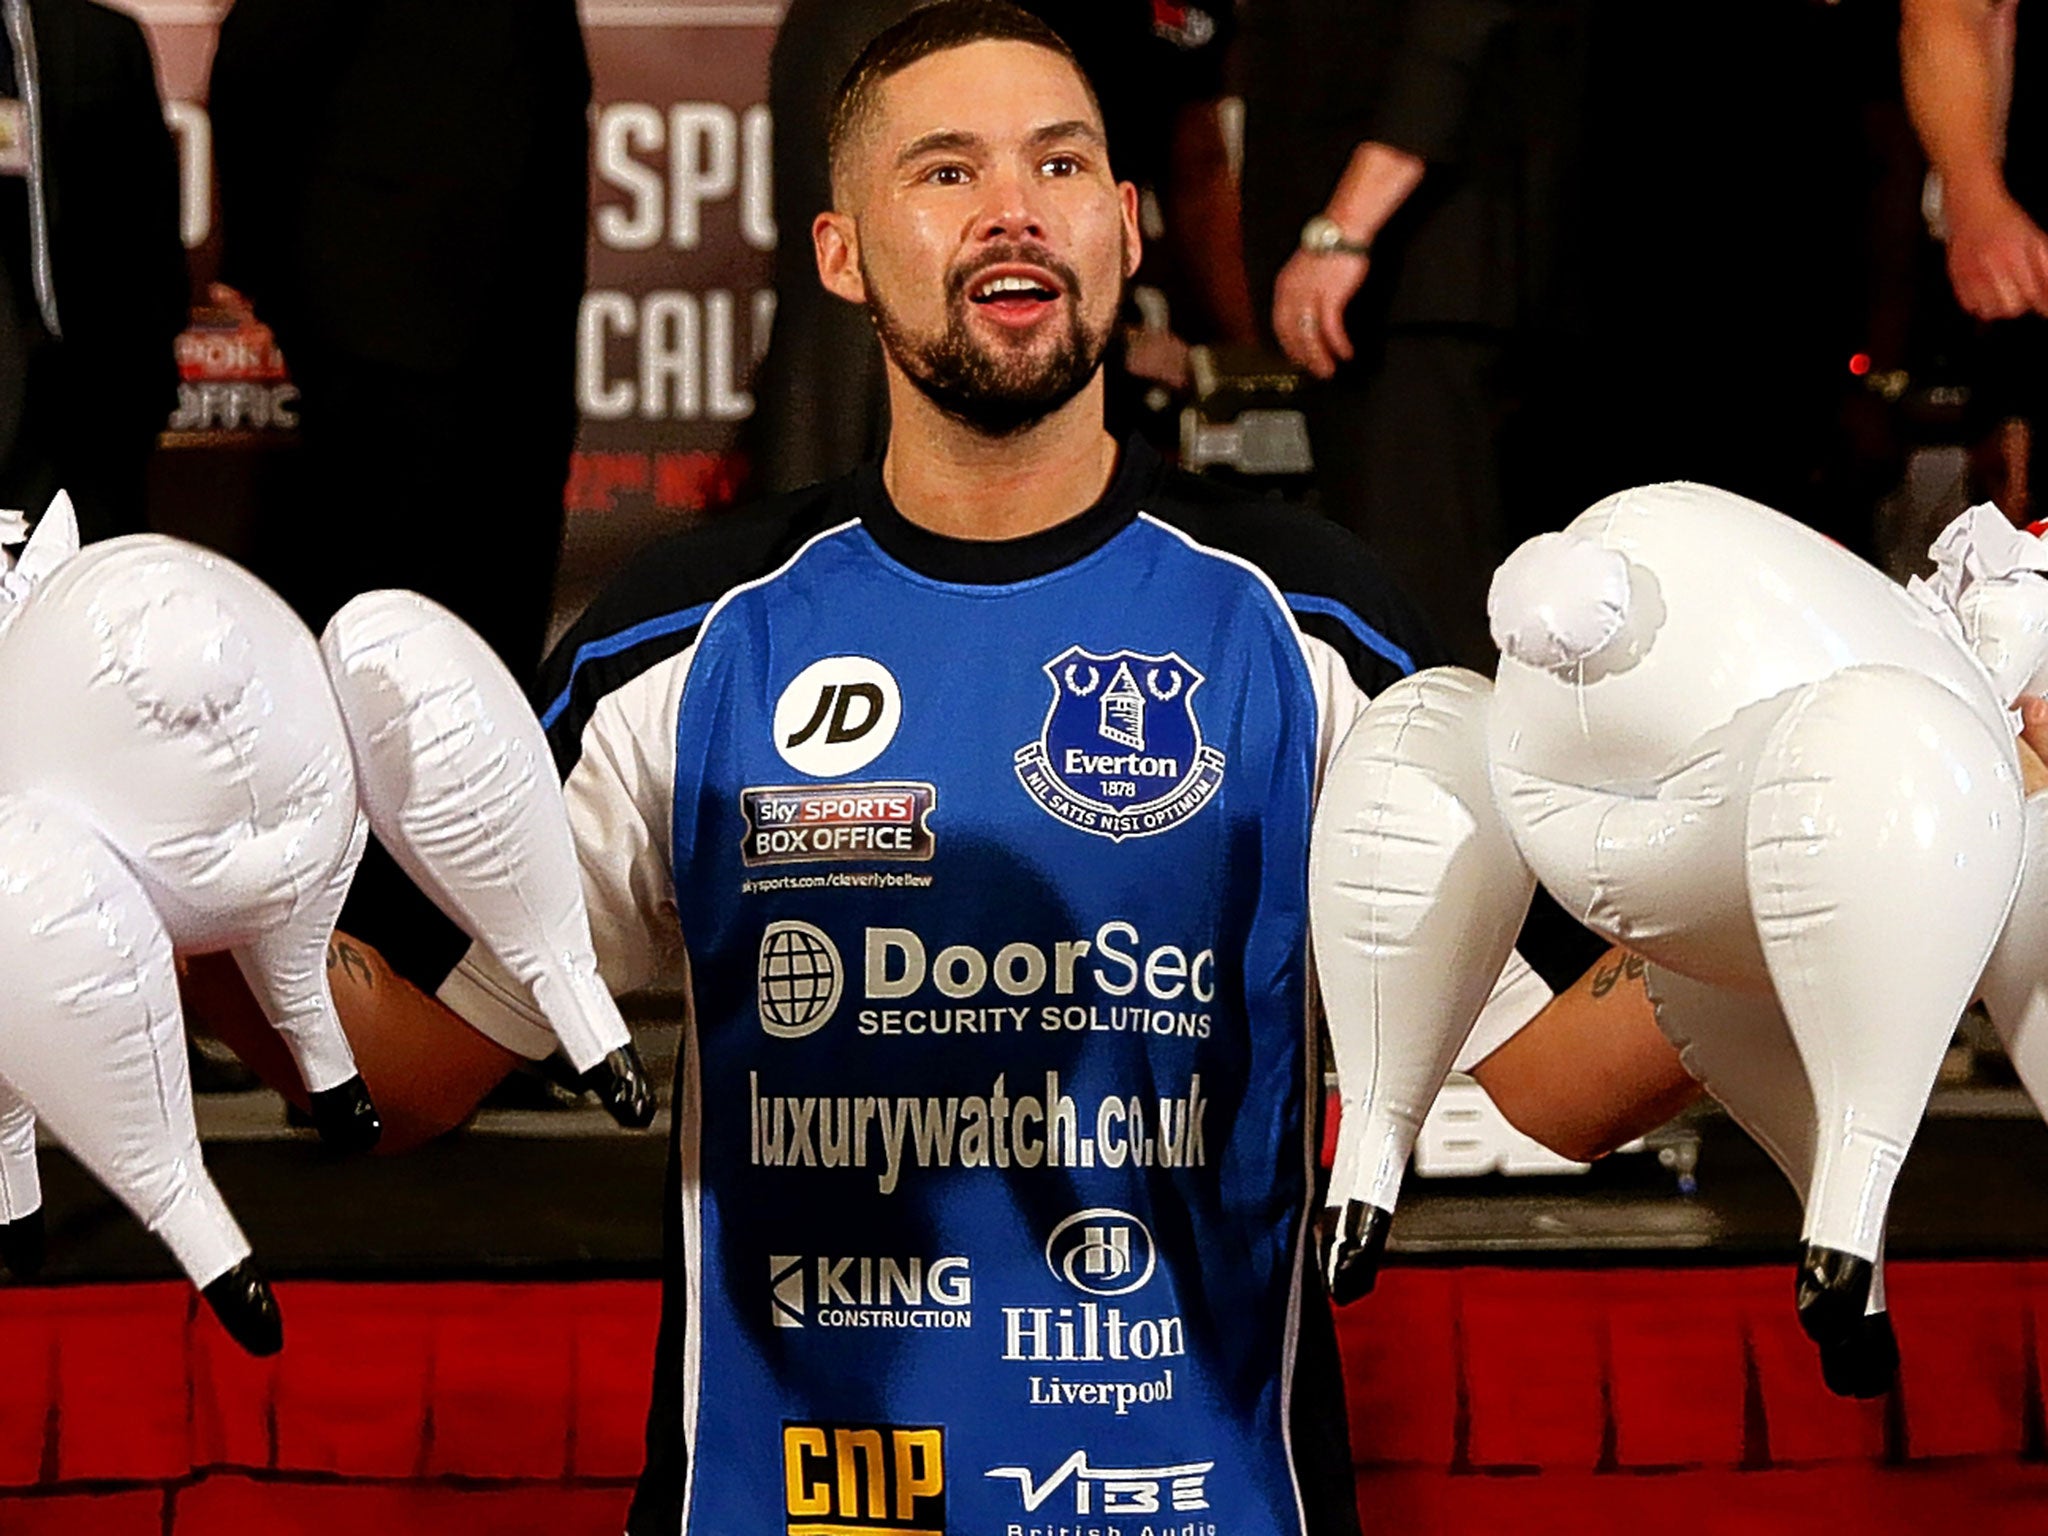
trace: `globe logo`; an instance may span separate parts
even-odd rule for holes
[[[815,926],[796,920],[779,920],[768,924],[760,944],[758,970],[758,1011],[763,1030],[774,1038],[799,1039],[825,1026],[837,1008],[843,988],[843,966],[833,941]]]

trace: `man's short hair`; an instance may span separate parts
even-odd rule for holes
[[[1100,113],[1093,86],[1069,45],[1043,20],[1007,0],[934,0],[876,35],[861,51],[838,87],[829,119],[827,145],[835,195],[840,187],[841,154],[870,118],[881,87],[890,78],[923,58],[978,42],[1011,41],[1027,43],[1058,55],[1071,65]]]

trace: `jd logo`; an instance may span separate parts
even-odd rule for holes
[[[880,663],[863,656],[828,657],[806,667],[783,689],[775,708],[772,726],[777,752],[788,765],[812,777],[832,778],[856,771],[874,760],[891,743],[901,719],[901,695],[895,679]]]
[[[809,721],[783,744],[788,747],[798,747],[813,739],[830,714],[825,744],[836,745],[859,739],[873,729],[883,710],[883,694],[878,686],[862,682],[827,685],[819,694],[816,710]],[[849,723],[856,713],[860,716],[857,723]]]

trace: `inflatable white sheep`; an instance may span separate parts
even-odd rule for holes
[[[1888,1386],[1897,1355],[1883,1307],[1880,1258],[1889,1199],[1960,1013],[1981,994],[2037,1104],[2048,1094],[2048,962],[2048,809],[2023,801],[2010,708],[2048,683],[2048,549],[1986,506],[1961,517],[1935,546],[1936,579],[1905,589],[1801,525],[1741,497],[1676,483],[1622,492],[1515,552],[1497,573],[1488,605],[1501,658],[1496,683],[1454,668],[1416,674],[1375,698],[1333,764],[1313,843],[1312,916],[1344,1110],[1331,1191],[1329,1278],[1340,1301],[1368,1290],[1416,1131],[1505,961],[1537,880],[1590,929],[1646,957],[1660,1024],[1691,1070],[1776,1159],[1806,1203],[1796,1306],[1836,1391],[1870,1396]]]
[[[203,1167],[194,1121],[173,954],[228,950],[294,1056],[323,1139],[348,1149],[372,1146],[380,1127],[329,994],[324,957],[369,827],[420,886],[533,990],[565,1053],[624,1123],[646,1124],[653,1102],[618,1011],[598,979],[565,812],[540,727],[501,663],[455,616],[412,593],[374,592],[348,604],[318,643],[278,597],[232,562],[171,538],[133,535],[80,549],[69,503],[60,495],[16,562],[0,553],[0,936],[9,982],[0,1004],[0,1253],[18,1273],[38,1257],[40,1200],[34,1160],[37,1120],[164,1242],[239,1344],[258,1355],[279,1348],[282,1322],[245,1239]]]

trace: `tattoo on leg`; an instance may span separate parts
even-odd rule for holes
[[[1592,998],[1599,999],[1607,997],[1623,979],[1640,980],[1645,973],[1646,963],[1642,958],[1633,954],[1626,954],[1610,966],[1604,964],[1595,968],[1591,985]]]
[[[375,983],[374,971],[365,955],[350,943],[338,939],[329,943],[327,954],[327,969],[331,972],[338,968],[351,978],[360,982],[365,989],[374,989]]]

